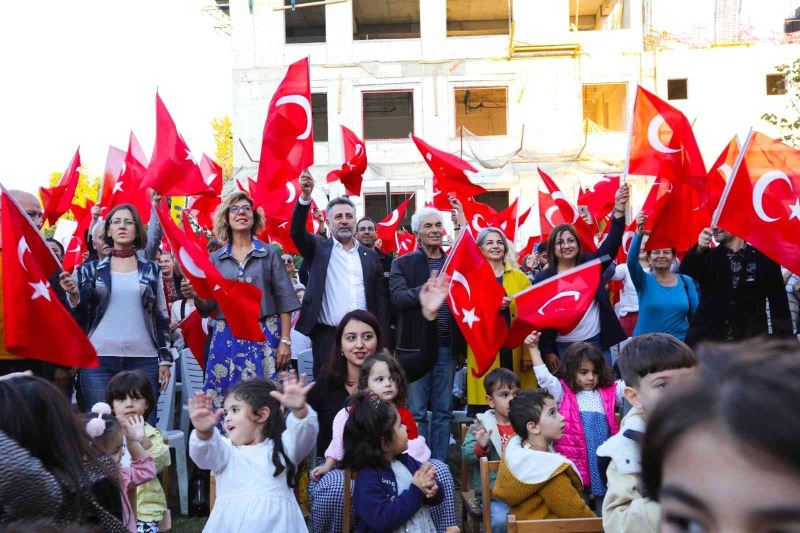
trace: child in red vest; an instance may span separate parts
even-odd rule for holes
[[[560,380],[553,376],[544,363],[538,348],[539,332],[533,332],[525,341],[530,350],[535,372],[539,385],[547,390],[554,397],[565,420],[565,426],[562,438],[555,445],[555,450],[571,460],[577,467],[584,485],[584,496],[587,502],[593,497],[595,510],[600,516],[606,488],[598,463],[597,448],[610,437],[618,432],[619,428],[615,416],[615,409],[622,405],[624,382],[614,380],[602,352],[589,343],[579,342],[573,344],[564,352],[558,373]]]

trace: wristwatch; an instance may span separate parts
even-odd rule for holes
[[[291,339],[287,337],[282,337],[279,342],[291,347]]]

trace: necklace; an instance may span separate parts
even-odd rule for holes
[[[123,258],[134,257],[136,250],[132,248],[129,249],[122,250],[118,249],[111,249],[110,255],[114,257]]]

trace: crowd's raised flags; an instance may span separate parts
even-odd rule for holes
[[[412,134],[410,136],[433,173],[433,206],[440,210],[449,211],[452,207],[448,199],[448,194],[453,194],[463,203],[466,199],[487,192],[484,188],[472,182],[471,177],[478,173],[477,169],[467,162],[450,153],[435,148],[420,138]]]
[[[214,301],[222,312],[234,336],[240,339],[256,342],[264,341],[265,337],[259,321],[260,316],[262,291],[251,284],[223,278],[209,258],[206,249],[201,249],[196,241],[176,226],[165,206],[162,206],[156,213],[175,257],[181,265],[181,270],[191,284],[198,297]]]
[[[394,237],[405,215],[409,203],[415,195],[411,194],[395,209],[379,222],[376,225],[376,231],[377,237],[381,240],[380,251],[386,254],[393,252],[397,249],[397,244]]]
[[[222,184],[223,179],[221,167],[204,153],[200,163],[200,169],[205,182],[208,186],[209,190],[202,194],[189,197],[186,209],[196,220],[201,227],[209,229],[213,227],[213,216],[214,212],[221,202]]]
[[[43,187],[40,188],[40,195],[43,205],[43,218],[49,225],[55,225],[59,218],[70,209],[79,182],[81,162],[80,155],[80,150],[78,147],[66,169],[55,186],[51,188]]]
[[[545,212],[545,218],[548,223],[552,224],[551,230],[556,225],[551,223],[552,217],[553,206],[560,212],[562,219],[574,226],[581,242],[582,251],[592,253],[598,249],[594,239],[596,232],[596,228],[594,228],[581,218],[577,208],[569,202],[552,178],[539,168],[538,170],[539,174],[544,184],[550,195],[551,200],[550,205]],[[541,210],[544,206],[540,194],[540,217],[541,215]],[[549,219],[547,212],[551,213]]]
[[[65,249],[65,255],[63,263],[64,270],[71,272],[76,266],[82,263],[83,259],[83,252],[88,251],[87,238],[92,238],[87,234],[91,228],[92,220],[92,210],[95,205],[93,201],[87,198],[85,206],[74,204],[70,207],[77,224],[73,234]]]
[[[751,132],[745,142],[722,196],[711,225],[721,228],[743,239],[779,264],[794,272],[800,272],[800,246],[797,241],[800,234],[800,152],[779,141],[757,132]]]
[[[122,204],[131,204],[136,208],[144,224],[149,222],[151,213],[149,192],[143,182],[147,167],[147,161],[133,132],[130,131],[128,150],[125,156],[122,171],[113,185],[110,197],[105,207],[109,209]]]
[[[109,146],[107,154],[105,169],[103,175],[98,196],[99,199],[98,204],[102,207],[107,207],[111,198],[114,185],[117,180],[123,171],[126,152],[119,148],[113,146]]]
[[[269,104],[263,134],[257,178],[258,197],[261,202],[268,202],[267,193],[283,187],[285,183],[296,180],[305,169],[313,165],[314,161],[313,146],[313,130],[309,68],[309,59],[306,57],[290,65],[284,78],[277,88]]]
[[[476,236],[482,229],[491,227],[494,219],[498,212],[487,204],[477,201],[472,198],[467,198],[461,202],[466,222]]]
[[[633,115],[630,126],[629,151],[627,169],[628,174],[651,175],[663,175],[662,165],[669,165],[675,174],[681,176],[706,176],[706,170],[690,123],[683,113],[643,88],[638,87],[633,109]]]
[[[186,196],[205,193],[208,189],[199,168],[199,159],[191,151],[179,132],[172,118],[158,93],[156,93],[156,129],[155,144],[151,160],[143,179],[143,186],[157,191],[164,196]]]
[[[208,326],[209,319],[201,317],[199,311],[195,309],[179,323],[180,330],[186,345],[192,353],[200,366],[205,370],[205,349],[209,333]]]
[[[449,308],[462,333],[475,356],[476,368],[470,369],[475,377],[481,377],[490,369],[507,334],[508,328],[504,318],[499,311],[505,292],[502,286],[497,282],[497,278],[492,268],[478,247],[470,231],[462,231],[458,239],[450,251],[443,272],[451,278],[448,296]]]
[[[616,193],[620,186],[620,176],[603,176],[587,189],[580,188],[577,202],[578,206],[585,206],[596,222],[603,220],[610,214],[614,206]]]
[[[394,234],[394,238],[396,245],[397,257],[401,257],[406,254],[414,252],[417,248],[417,240],[415,235],[402,229]]]
[[[493,221],[493,226],[501,230],[509,241],[514,244],[516,237],[516,233],[519,227],[524,224],[530,213],[531,207],[519,214],[519,199],[517,198],[507,207],[496,215]]]
[[[526,337],[534,330],[554,329],[562,333],[567,333],[573,330],[581,320],[594,298],[600,280],[601,259],[595,259],[580,265],[566,272],[556,275],[514,295],[517,308],[517,317],[512,325],[504,342],[504,346],[512,349],[521,345]]]
[[[97,353],[84,332],[70,314],[59,299],[52,284],[57,283],[62,268],[40,233],[11,195],[0,184],[2,212],[2,282],[5,325],[5,346],[11,353],[23,357],[46,361],[68,367],[98,367]]]
[[[348,195],[353,196],[360,196],[363,175],[367,168],[367,157],[365,143],[354,134],[351,130],[341,125],[344,156],[344,162],[341,169],[331,171],[327,176],[327,183],[339,181],[343,184]]]
[[[87,251],[85,240],[79,237],[76,229],[76,233],[71,236],[65,246],[65,251],[62,265],[64,270],[64,271],[71,272],[83,262],[83,253]]]
[[[518,257],[523,258],[529,255],[533,252],[534,246],[538,243],[542,241],[542,237],[539,235],[536,235],[529,237],[527,242],[525,246],[518,252]]]
[[[181,218],[181,225],[183,230],[197,245],[202,250],[207,250],[209,242],[206,231],[210,231],[210,228],[203,228],[201,225],[199,231],[195,231],[190,219],[191,219],[191,215],[187,213],[184,213]],[[165,247],[169,245],[168,241],[164,241]]]
[[[725,147],[710,168],[708,172],[708,196],[707,201],[710,208],[709,212],[711,217],[721,198],[722,193],[728,180],[730,179],[733,168],[740,152],[740,146],[738,136],[734,136]]]

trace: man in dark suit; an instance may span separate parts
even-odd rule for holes
[[[296,330],[310,337],[312,341],[315,376],[323,364],[330,360],[335,340],[335,333],[341,319],[347,313],[355,309],[365,309],[375,315],[381,325],[384,338],[387,332],[387,313],[388,301],[381,264],[376,252],[359,244],[354,237],[356,218],[355,205],[346,197],[332,198],[326,209],[332,239],[326,239],[309,233],[305,227],[314,184],[313,178],[306,170],[300,178],[301,193],[293,213],[290,234],[301,255],[309,263],[310,271],[299,319],[296,325]]]
[[[419,294],[433,272],[441,273],[447,256],[442,249],[443,226],[440,212],[431,208],[423,208],[413,215],[412,230],[416,235],[420,246],[419,250],[395,259],[391,266],[390,285],[391,301],[397,313],[397,353],[421,351],[420,358],[428,363],[425,374],[410,384],[408,391],[408,406],[418,425],[420,435],[425,436],[431,450],[431,458],[446,461],[450,435],[450,425],[453,418],[451,403],[454,376],[458,359],[466,356],[466,345],[446,302],[442,304],[437,315],[433,335],[420,335],[428,326],[428,321],[423,317]],[[429,424],[426,417],[429,406],[432,414]]]

